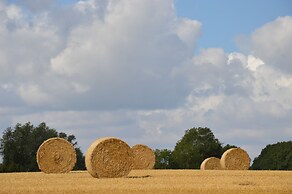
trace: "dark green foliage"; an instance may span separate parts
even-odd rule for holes
[[[156,158],[155,169],[182,169],[199,168],[203,160],[209,157],[216,157],[220,158],[223,153],[230,148],[234,148],[237,146],[227,144],[223,148],[218,139],[216,139],[212,132],[209,128],[204,128],[198,127],[200,128],[194,128],[187,130],[181,140],[178,141],[175,147],[174,151],[169,150],[165,149],[158,150],[157,148],[155,151]]]
[[[75,148],[77,160],[75,165],[73,169],[74,170],[86,170],[85,161],[85,157],[82,152],[80,148]]]
[[[0,172],[18,172],[39,171],[36,160],[36,153],[40,145],[46,140],[53,137],[60,137],[65,139],[72,143],[75,147],[75,149],[78,153],[79,160],[77,162],[75,169],[83,169],[84,164],[84,160],[80,159],[84,156],[83,155],[80,149],[77,145],[76,139],[74,135],[70,135],[68,136],[64,133],[59,133],[54,129],[49,128],[44,122],[35,127],[29,122],[23,125],[18,124],[13,128],[7,128],[3,133],[1,140],[0,153],[3,157],[3,162],[0,169]]]
[[[287,141],[289,142],[280,142],[275,144],[269,145],[266,146],[261,152],[259,156],[255,158],[251,167],[251,169],[256,170],[292,170],[292,141]]]
[[[4,172],[23,171],[37,171],[38,167],[36,161],[36,152],[40,144],[45,140],[52,137],[55,137],[59,134],[53,129],[49,129],[45,123],[41,123],[38,127],[35,127],[29,122],[23,125],[17,124],[14,129],[8,128],[5,130],[1,139],[0,153],[3,157],[3,164],[2,168]]]
[[[198,128],[193,128],[186,130],[185,134],[182,139],[178,141],[172,153],[172,157],[174,164],[174,168],[184,169],[188,169],[199,168],[203,160],[209,157],[221,157],[222,148],[221,144],[218,139],[215,138],[212,132],[209,128],[204,128],[200,127]]]
[[[156,160],[154,168],[157,169],[169,169],[173,168],[172,153],[172,151],[170,150],[164,149],[158,150],[160,149],[156,149],[154,153],[155,153]]]

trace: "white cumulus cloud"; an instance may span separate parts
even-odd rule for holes
[[[252,53],[260,58],[265,62],[281,70],[290,74],[292,73],[292,67],[291,63],[292,59],[292,55],[287,51],[292,50],[292,16],[287,16],[285,17],[280,17],[273,21],[263,26],[252,33],[251,38],[251,49],[250,47]]]
[[[54,9],[50,1],[35,2],[26,0],[21,4],[0,2],[0,125],[3,129],[19,122],[23,123],[29,121],[37,124],[44,121],[51,127],[76,135],[84,151],[95,138],[106,136],[118,136],[131,144],[144,143],[154,148],[173,148],[177,140],[183,136],[185,130],[192,127],[205,126],[211,128],[217,138],[224,143],[235,144],[248,150],[254,158],[266,144],[287,140],[291,133],[292,99],[291,51],[292,47],[291,16],[280,17],[255,30],[246,38],[249,46],[245,53],[237,52],[228,53],[221,48],[203,48],[194,56],[194,51],[201,32],[201,23],[195,20],[177,17],[172,0],[159,1],[153,0],[126,0],[122,1],[110,0],[105,1],[87,0]]]

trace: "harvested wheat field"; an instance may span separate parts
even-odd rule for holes
[[[103,179],[93,178],[87,171],[80,171],[63,174],[46,174],[41,172],[33,173],[20,173],[0,174],[0,194],[9,193],[74,193],[119,193],[123,194],[134,193],[223,193],[274,193],[292,193],[292,171],[229,171],[220,170],[212,171],[188,170],[133,170],[127,177],[121,178],[107,178]]]

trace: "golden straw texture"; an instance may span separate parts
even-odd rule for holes
[[[133,165],[133,154],[131,149],[128,144],[121,140],[117,138],[111,137],[104,137],[106,138],[101,138],[92,143],[88,149],[85,158],[85,162],[87,170],[93,177],[98,178],[114,178],[123,177],[128,175],[132,169]]]
[[[38,149],[37,154],[37,161],[39,169],[45,173],[66,173],[72,170],[76,162],[76,153],[74,148],[73,145],[66,140],[62,138],[50,138],[42,143]]]
[[[223,153],[223,154],[220,161],[222,168],[229,170],[248,170],[250,166],[250,158],[247,152],[244,150],[240,148],[231,148]]]
[[[206,159],[201,163],[200,169],[203,170],[222,170],[221,164],[220,163],[220,159],[215,157],[211,157]]]
[[[155,155],[152,149],[151,150],[148,146],[140,144],[137,144],[131,148],[134,156],[134,165],[133,169],[153,169],[155,164]]]

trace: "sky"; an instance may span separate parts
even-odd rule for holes
[[[288,0],[248,0],[244,1],[220,0],[205,1],[201,0],[138,0],[85,0],[81,1],[63,0],[0,0],[0,132],[19,123],[31,122],[35,126],[44,121],[51,128],[76,136],[79,145],[84,153],[95,139],[108,136],[118,137],[132,146],[139,143],[145,144],[154,149],[173,149],[177,141],[183,137],[185,130],[195,127],[209,127],[222,144],[233,144],[246,150],[252,159],[257,156],[266,145],[292,139],[292,54],[292,3]]]

